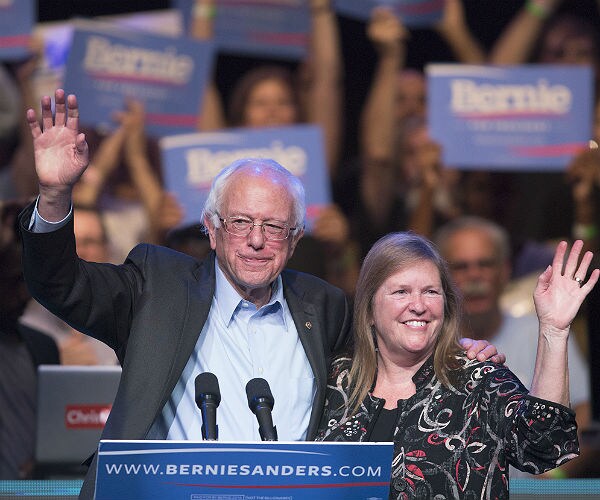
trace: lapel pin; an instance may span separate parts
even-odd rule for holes
[[[310,330],[312,327],[312,323],[309,321],[308,321],[305,323],[305,327]]]

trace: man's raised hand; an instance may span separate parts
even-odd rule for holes
[[[50,97],[44,96],[41,101],[42,121],[41,129],[33,109],[27,110],[27,118],[33,138],[36,168],[40,187],[40,199],[38,207],[41,216],[47,220],[52,221],[61,220],[68,212],[71,201],[71,192],[74,185],[84,172],[89,162],[87,145],[84,134],[79,132],[79,113],[76,95],[65,96],[64,90],[58,88],[55,93],[55,115],[53,119]]]

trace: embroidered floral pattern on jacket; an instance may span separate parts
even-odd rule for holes
[[[453,387],[444,387],[435,376],[431,357],[413,377],[417,392],[410,399],[398,401],[398,418],[395,430],[390,499],[495,499],[508,498],[508,464],[531,473],[545,472],[577,456],[579,452],[574,411],[561,405],[529,396],[527,390],[506,366],[463,358],[463,367]],[[325,411],[317,439],[333,441],[368,441],[372,426],[385,401],[368,394],[356,414],[350,415],[348,381],[351,359],[341,358],[334,363],[329,381]]]

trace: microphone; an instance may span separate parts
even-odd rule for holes
[[[195,400],[197,405],[201,412],[203,422],[201,430],[203,440],[218,440],[218,427],[216,423],[216,410],[220,403],[221,397],[217,378],[212,372],[205,372],[198,375],[195,380]]]
[[[246,388],[246,392],[250,409],[255,414],[259,424],[259,431],[262,441],[278,441],[276,428],[273,424],[272,415],[272,411],[274,404],[274,400],[268,382],[262,378],[254,378],[247,383]]]

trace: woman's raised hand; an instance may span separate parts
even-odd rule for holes
[[[552,264],[539,277],[534,294],[534,300],[537,314],[541,325],[549,328],[548,332],[557,331],[568,332],[569,327],[585,298],[598,281],[600,270],[594,269],[587,278],[588,271],[593,257],[592,252],[585,252],[581,258],[583,244],[582,240],[576,240],[572,246],[566,259],[568,244],[562,240],[557,247]]]

